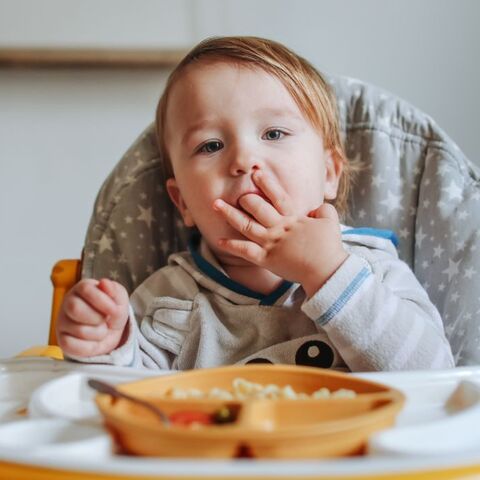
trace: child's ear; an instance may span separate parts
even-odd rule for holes
[[[169,178],[166,182],[166,186],[169,196],[172,201],[176,206],[180,213],[183,219],[184,223],[187,227],[191,227],[195,226],[194,221],[184,200],[181,193],[176,181],[175,178]]]
[[[343,169],[343,165],[342,158],[337,153],[330,150],[325,150],[325,175],[324,198],[327,200],[332,200],[336,198],[340,179]]]

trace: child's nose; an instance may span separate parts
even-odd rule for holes
[[[253,152],[249,150],[238,150],[232,155],[232,159],[230,165],[230,171],[231,175],[236,176],[248,174],[252,174],[252,173],[260,168],[261,161],[259,157]]]

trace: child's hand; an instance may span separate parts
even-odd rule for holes
[[[109,353],[121,344],[124,340],[123,336],[129,313],[129,298],[126,289],[119,283],[106,279],[99,280],[85,279],[77,283],[65,296],[57,321],[57,337],[59,345],[66,354],[83,357]]]
[[[314,294],[342,264],[348,256],[342,245],[339,221],[335,208],[329,204],[324,204],[306,216],[299,216],[294,213],[290,199],[280,186],[270,180],[264,173],[256,172],[253,177],[254,181],[270,202],[256,194],[246,194],[239,199],[244,212],[220,199],[214,201],[214,209],[220,212],[229,224],[248,239],[220,239],[219,246],[223,250],[269,270],[283,278],[301,283],[308,297]]]

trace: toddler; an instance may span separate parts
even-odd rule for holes
[[[199,44],[183,59],[170,76],[156,112],[159,147],[168,173],[167,190],[187,226],[196,228],[188,251],[170,255],[169,263],[145,280],[129,298],[124,286],[110,280],[82,279],[65,297],[57,323],[58,342],[68,358],[80,361],[176,370],[246,363],[288,363],[351,371],[450,368],[455,365],[439,314],[407,265],[398,258],[393,234],[382,230],[349,228],[339,222],[345,216],[351,169],[342,146],[334,94],[323,78],[308,62],[276,42],[252,37],[211,38]]]

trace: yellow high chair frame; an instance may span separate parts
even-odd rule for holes
[[[58,345],[57,341],[55,328],[57,316],[65,294],[80,280],[82,261],[78,259],[66,259],[57,262],[52,269],[51,276],[51,280],[54,287],[48,343],[50,345]]]
[[[56,334],[56,322],[63,299],[65,295],[81,278],[81,274],[82,260],[78,259],[65,259],[57,262],[52,269],[51,275],[51,279],[53,286],[53,296],[48,341],[48,346],[37,346],[27,349],[17,356],[41,356],[59,359],[63,359],[63,353],[58,344]]]

